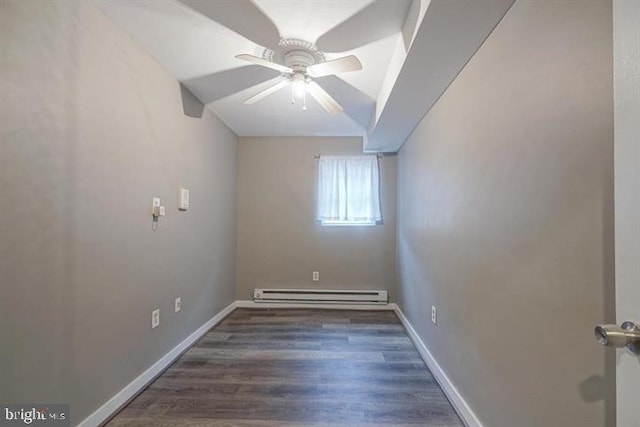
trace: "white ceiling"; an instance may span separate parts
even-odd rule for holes
[[[129,0],[95,0],[102,10],[124,29],[197,97],[210,108],[239,136],[360,136],[365,134],[373,115],[377,98],[394,50],[402,41],[400,33],[410,0],[251,0]],[[344,107],[345,113],[332,117],[311,98],[307,98],[308,111],[302,111],[299,104],[291,105],[289,92],[286,88],[253,105],[247,105],[242,102],[278,80],[277,72],[236,59],[237,54],[248,53],[261,57],[264,45],[270,46],[280,37],[298,38],[318,44],[328,60],[351,54],[356,55],[363,65],[363,70],[315,79],[319,84]]]

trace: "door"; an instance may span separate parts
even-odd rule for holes
[[[614,66],[615,194],[616,307],[617,324],[629,320],[640,324],[640,0],[613,0],[614,34]],[[640,427],[640,357],[627,350],[618,350],[616,371],[617,393],[617,427]]]

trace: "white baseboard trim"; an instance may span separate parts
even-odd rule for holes
[[[395,312],[406,329],[408,334],[421,356],[457,412],[460,417],[467,427],[483,427],[482,423],[445,373],[435,359],[399,307],[395,303],[391,304]]]
[[[261,302],[255,302],[251,300],[237,300],[236,303],[238,308],[314,308],[325,309],[348,310],[394,310],[395,304],[332,304],[310,303],[283,303]]]
[[[98,427],[112,416],[126,404],[169,366],[186,350],[237,307],[235,300],[190,335],[120,391],[108,401],[86,418],[78,424],[78,427]]]

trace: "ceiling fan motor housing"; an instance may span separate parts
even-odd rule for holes
[[[292,50],[284,53],[284,64],[289,67],[296,71],[305,72],[308,67],[315,64],[315,59],[313,55],[307,51],[301,50]]]
[[[263,59],[280,64],[284,64],[295,71],[305,73],[307,67],[316,64],[321,63],[326,61],[323,52],[317,49],[317,47],[312,43],[302,40],[290,38],[284,38],[280,40],[279,45],[275,50],[265,48],[262,55]]]

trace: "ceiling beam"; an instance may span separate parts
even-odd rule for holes
[[[365,138],[364,151],[396,152],[473,56],[510,8],[515,0],[431,0],[418,29],[392,89],[384,105],[378,107],[381,112]]]

